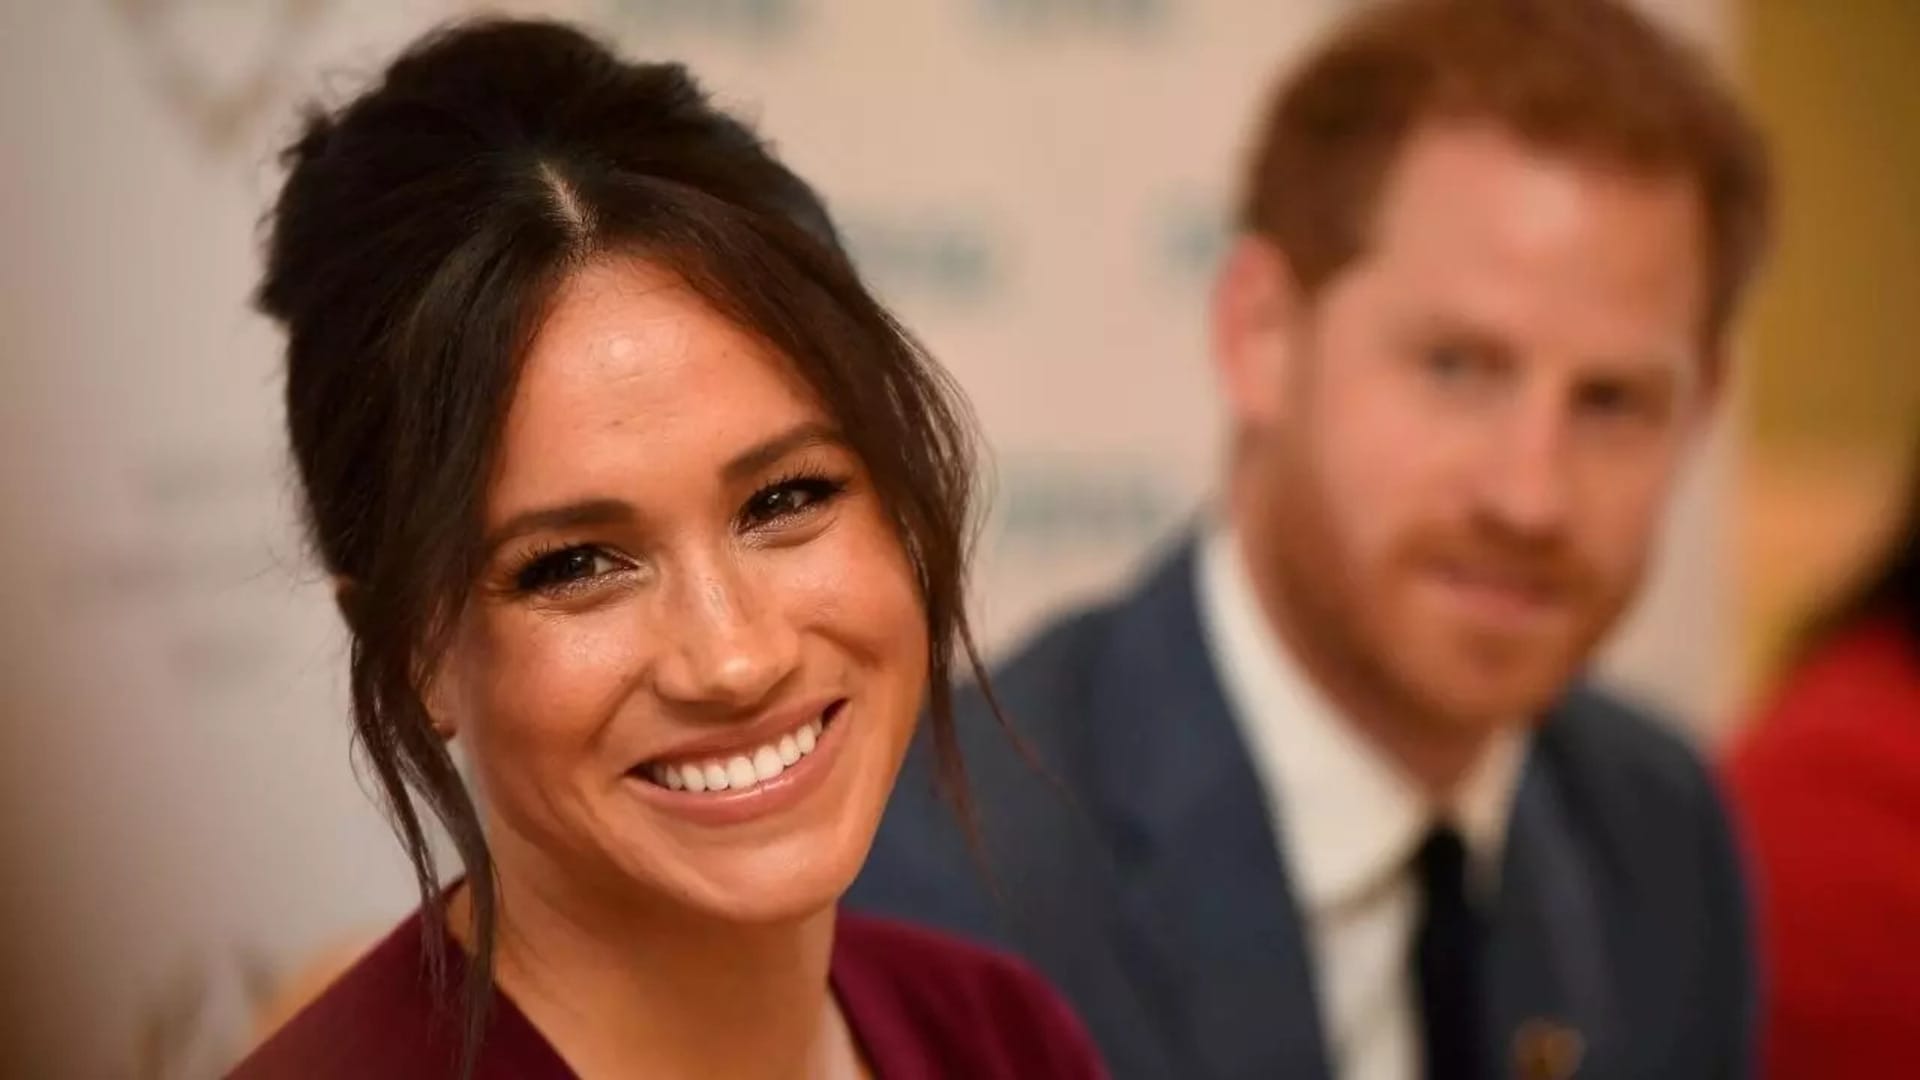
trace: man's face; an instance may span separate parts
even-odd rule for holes
[[[1437,124],[1413,135],[1383,188],[1365,249],[1311,298],[1300,296],[1276,251],[1249,239],[1224,272],[1217,330],[1242,452],[1235,513],[1265,601],[1314,661],[1361,680],[1398,709],[1462,731],[1529,716],[1558,694],[1637,590],[1681,454],[1706,407],[1704,224],[1696,191],[1684,176],[1635,175],[1533,148],[1492,127]]]

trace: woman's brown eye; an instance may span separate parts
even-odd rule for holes
[[[614,566],[614,560],[599,549],[587,546],[575,546],[536,559],[521,571],[516,579],[516,585],[522,592],[533,592],[579,581],[610,571]]]
[[[748,502],[742,514],[749,526],[763,525],[813,509],[829,500],[844,489],[843,483],[825,478],[803,478],[770,486],[755,494]]]

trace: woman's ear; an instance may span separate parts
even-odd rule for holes
[[[443,740],[451,740],[459,734],[456,718],[456,711],[447,706],[451,697],[446,688],[447,681],[436,672],[429,674],[422,688],[422,702],[433,730]]]
[[[428,675],[422,688],[422,702],[434,731],[443,740],[452,739],[458,732],[453,717],[455,712],[447,706],[451,699],[443,680],[436,672]],[[361,594],[360,587],[355,579],[344,575],[334,575],[332,580],[336,605],[350,633],[358,633],[361,621],[358,599]]]
[[[443,741],[452,739],[459,734],[457,701],[459,697],[456,677],[447,671],[444,662],[438,662],[419,675],[420,698],[433,730]]]

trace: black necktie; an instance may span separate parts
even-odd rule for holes
[[[1482,1080],[1487,1075],[1482,1068],[1481,961],[1483,928],[1467,897],[1467,857],[1461,838],[1452,828],[1442,825],[1431,830],[1419,850],[1416,862],[1423,899],[1414,952],[1423,1025],[1423,1052],[1426,1080]]]

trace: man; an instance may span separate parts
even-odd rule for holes
[[[1765,243],[1769,189],[1759,139],[1700,61],[1623,6],[1598,0],[1385,0],[1340,28],[1282,88],[1256,141],[1235,244],[1220,270],[1210,322],[1233,434],[1219,512],[1126,597],[1058,622],[998,671],[994,686],[1025,746],[1013,748],[976,695],[962,720],[977,816],[964,827],[911,775],[898,795],[853,901],[970,932],[1020,951],[1067,991],[1121,1077],[1736,1077],[1748,1072],[1752,975],[1742,878],[1718,801],[1695,757],[1659,722],[1579,683],[1580,671],[1639,586],[1673,478],[1725,382],[1730,318]]]

